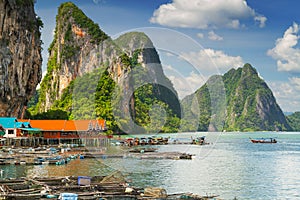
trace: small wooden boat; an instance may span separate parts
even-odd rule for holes
[[[250,137],[251,142],[254,143],[277,143],[277,140],[273,138],[269,138],[265,139],[267,138],[257,139],[251,139]]]
[[[205,136],[200,136],[202,137],[198,137],[195,139],[192,137],[191,136],[192,142],[191,144],[202,145],[210,144],[207,142],[206,143]]]

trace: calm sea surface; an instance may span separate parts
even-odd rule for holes
[[[227,133],[169,134],[170,138],[175,138],[183,140],[198,136],[206,135],[207,141],[212,143],[209,145],[200,146],[192,145],[172,145],[158,146],[158,151],[179,151],[193,154],[196,156],[191,160],[168,160],[160,159],[152,160],[128,158],[118,158],[73,160],[69,164],[61,166],[16,166],[12,165],[0,167],[4,170],[1,178],[10,177],[33,176],[66,176],[70,175],[79,176],[107,175],[116,170],[122,171],[133,186],[142,187],[152,186],[165,188],[169,193],[192,192],[200,195],[211,194],[217,194],[223,199],[248,199],[255,200],[300,199],[300,133],[266,133]],[[270,137],[274,137],[278,140],[278,144],[254,144],[250,142],[249,137],[253,138]],[[107,151],[110,153],[123,151],[122,147],[112,147]]]

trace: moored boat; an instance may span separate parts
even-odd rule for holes
[[[253,143],[277,143],[277,140],[273,138],[267,138],[255,139],[251,139],[250,137],[250,141]]]

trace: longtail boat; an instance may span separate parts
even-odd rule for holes
[[[254,143],[277,143],[277,140],[273,138],[267,138],[255,139],[251,139],[250,137],[251,142]]]

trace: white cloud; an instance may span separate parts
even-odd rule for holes
[[[270,82],[269,85],[277,101],[277,102],[283,111],[287,112],[291,112],[300,111],[300,78],[298,77],[292,77],[294,78],[290,78],[288,82],[278,81],[274,82]]]
[[[194,66],[199,70],[204,71],[219,71],[223,73],[227,71],[229,69],[234,68],[241,67],[244,63],[241,57],[239,56],[230,56],[221,51],[210,49],[203,49],[202,51],[196,52],[183,53],[181,54],[181,58],[186,60]]]
[[[210,28],[224,27],[233,28],[237,28],[241,27],[241,20],[253,19],[254,21],[258,21],[260,27],[264,27],[267,18],[257,13],[251,8],[247,4],[246,0],[216,0],[212,1],[202,0],[174,0],[170,3],[161,5],[158,9],[154,11],[153,15],[150,20],[150,22],[172,27],[193,28],[205,29]]]
[[[198,89],[206,82],[208,78],[203,76],[204,75],[196,73],[193,71],[188,75],[190,76],[186,77],[187,82],[191,85],[191,87],[193,90],[194,91]]]
[[[265,24],[267,20],[267,18],[263,16],[256,16],[255,15],[254,20],[259,22],[259,27],[261,28],[265,27]]]
[[[163,65],[164,72],[165,71],[172,71],[173,73],[174,69],[171,65]]]
[[[215,41],[219,41],[223,40],[223,37],[222,37],[218,35],[213,31],[210,31],[208,34],[208,38],[211,40]]]
[[[171,81],[173,83],[174,87],[176,90],[180,99],[184,98],[186,96],[191,94],[201,87],[206,82],[208,78],[199,73],[194,72],[196,71],[192,71],[186,76],[185,76],[170,65],[163,65],[163,68],[166,75]]]
[[[204,34],[203,33],[199,33],[198,32],[197,37],[202,39],[203,37],[204,39]]]
[[[300,28],[298,24],[294,23],[293,24],[293,25],[288,28],[285,32],[282,38],[279,38],[276,40],[276,44],[274,48],[267,51],[267,54],[276,60],[277,60],[277,66],[279,71],[300,72],[300,49],[295,47],[297,45],[299,38],[298,33]]]
[[[300,78],[298,77],[291,77],[293,78],[289,78],[290,82],[294,89],[295,88],[299,94],[300,90]],[[299,109],[300,111],[300,108]]]
[[[96,4],[102,3],[106,3],[106,1],[104,0],[94,0],[92,1]]]
[[[169,52],[168,51],[165,55],[168,57],[173,57],[175,55],[173,54]]]

